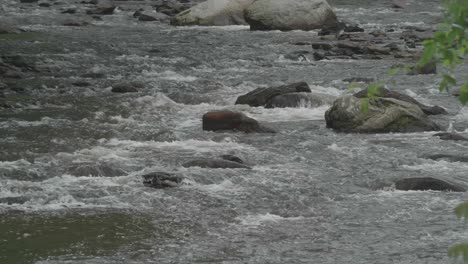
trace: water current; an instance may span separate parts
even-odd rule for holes
[[[423,159],[424,154],[442,153],[462,154],[467,152],[468,144],[433,138],[434,132],[403,134],[341,134],[326,128],[323,114],[330,106],[268,109],[233,104],[238,96],[256,88],[306,81],[315,92],[338,97],[350,92],[344,79],[352,77],[383,78],[392,65],[409,62],[404,60],[293,60],[287,54],[311,50],[310,45],[295,45],[317,38],[317,31],[251,32],[247,26],[207,27],[174,27],[161,23],[138,22],[131,17],[132,9],[121,8],[113,15],[84,27],[64,27],[59,24],[66,17],[58,12],[57,7],[41,8],[11,0],[1,0],[0,8],[2,19],[15,23],[30,31],[28,40],[0,39],[2,55],[20,55],[35,62],[42,74],[17,81],[18,90],[5,95],[14,108],[0,108],[0,263],[322,263],[383,263],[427,264],[451,263],[446,253],[449,246],[467,239],[468,228],[453,215],[453,207],[468,199],[468,194],[430,191],[397,191],[391,186],[396,179],[412,176],[430,176],[448,180],[464,186],[468,185],[468,163]],[[339,17],[358,23],[368,31],[394,29],[397,34],[406,26],[435,28],[442,19],[440,1],[410,1],[407,8],[395,12],[389,1],[356,1],[330,0]],[[400,75],[394,77],[391,88],[408,94],[425,103],[443,105],[450,114],[435,119],[463,134],[468,132],[468,112],[454,97],[438,91],[439,75]],[[277,130],[276,134],[221,133],[202,131],[201,116],[209,110],[230,109],[242,112]],[[240,156],[253,170],[233,169],[183,168],[181,164],[194,158],[217,157],[224,154]],[[177,172],[186,177],[180,187],[162,190],[143,187],[141,175],[155,171]],[[137,94],[110,93],[112,82],[135,81],[145,85]],[[467,78],[466,64],[457,71],[458,78]],[[91,72],[105,78],[83,78],[82,74]],[[87,87],[72,85],[78,81],[90,82]],[[62,1],[65,6],[80,5],[71,1]]]

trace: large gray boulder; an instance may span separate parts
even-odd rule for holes
[[[369,99],[368,110],[364,112],[362,99],[349,95],[337,99],[332,106],[325,114],[326,123],[328,127],[340,132],[355,133],[367,133],[412,132],[431,131],[440,130],[439,126],[428,118],[421,110],[418,105],[391,98],[377,98]]]
[[[332,8],[327,2],[326,0],[257,0],[245,10],[245,18],[250,26],[251,30],[281,30],[285,31],[292,30],[308,30],[319,29],[325,26],[336,25],[337,21],[337,17]]]
[[[255,1],[253,0],[208,0],[197,5],[178,14],[171,19],[171,24],[178,26],[196,25],[207,26],[243,25],[247,24],[244,18],[244,10]]]

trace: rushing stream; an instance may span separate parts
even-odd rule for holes
[[[332,96],[350,93],[346,77],[384,78],[391,65],[409,63],[405,60],[312,60],[297,60],[288,55],[311,50],[310,45],[296,45],[317,38],[317,32],[251,32],[247,26],[210,27],[174,27],[158,22],[145,23],[133,20],[131,7],[81,27],[66,27],[59,24],[66,17],[57,10],[80,2],[62,1],[62,5],[44,8],[14,0],[1,0],[0,18],[17,24],[28,31],[23,38],[0,38],[0,55],[19,55],[35,64],[40,73],[17,80],[15,88],[3,90],[3,98],[14,107],[0,109],[0,263],[322,263],[375,263],[438,264],[451,262],[446,253],[449,246],[467,240],[467,226],[453,215],[453,207],[468,199],[468,193],[425,191],[396,191],[392,185],[396,179],[411,176],[431,176],[468,186],[468,163],[430,160],[422,156],[437,153],[464,154],[468,149],[467,142],[443,141],[433,136],[434,132],[403,134],[340,134],[325,127],[324,114],[329,106],[267,109],[234,104],[237,97],[256,88],[306,81],[313,91]],[[435,27],[441,20],[440,0],[411,1],[406,9],[395,11],[389,1],[356,1],[330,0],[339,17],[359,23],[364,29],[400,32],[406,26]],[[393,89],[406,93],[427,104],[439,104],[450,113],[434,119],[465,135],[468,131],[468,112],[453,96],[438,91],[439,74],[408,76],[398,73],[388,85]],[[201,116],[209,110],[228,109],[240,111],[278,130],[276,134],[221,133],[202,131]],[[233,169],[183,168],[181,164],[194,158],[217,156],[231,154],[241,157],[252,169]],[[180,188],[154,189],[143,186],[141,175],[154,171],[178,172],[186,178]],[[138,93],[121,94],[111,93],[111,84],[122,80],[138,82],[144,86]],[[456,73],[460,79],[468,77],[466,63]],[[123,5],[136,4],[131,1],[119,1]]]

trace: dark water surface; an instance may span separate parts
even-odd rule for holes
[[[70,2],[48,8],[5,0],[0,5],[1,18],[35,32],[0,37],[1,55],[20,55],[40,71],[15,82],[16,90],[5,90],[3,100],[14,107],[0,109],[0,263],[348,263],[449,263],[448,246],[466,240],[466,226],[451,213],[456,205],[468,199],[468,194],[427,191],[396,192],[391,184],[397,179],[412,176],[433,176],[467,186],[468,163],[423,159],[424,154],[446,153],[462,154],[467,152],[467,143],[442,141],[428,133],[366,135],[338,134],[325,127],[324,114],[328,107],[269,109],[233,105],[237,96],[257,88],[305,80],[313,90],[332,97],[349,93],[344,78],[357,77],[383,78],[392,65],[410,62],[405,60],[364,60],[294,61],[287,55],[297,51],[312,51],[310,45],[292,45],[317,39],[317,32],[250,32],[246,26],[177,28],[158,23],[141,23],[131,18],[132,10],[124,8],[85,27],[59,26],[68,17],[59,13],[58,8],[81,5]],[[396,35],[406,26],[433,27],[442,19],[439,1],[410,1],[408,8],[396,12],[388,1],[337,1],[331,1],[339,17],[359,23],[368,31],[394,29]],[[467,135],[468,111],[453,97],[438,91],[439,75],[397,76],[389,86],[428,104],[438,104],[446,108],[450,114],[435,119]],[[201,116],[207,111],[226,108],[241,111],[280,131],[273,135],[204,132],[201,128]],[[233,154],[243,158],[253,170],[185,168],[180,165],[194,158],[215,156]],[[141,175],[153,171],[177,172],[184,175],[183,186],[174,189],[158,190],[143,187]],[[132,80],[144,85],[138,94],[115,94],[110,92],[112,83]],[[457,72],[458,78],[467,78],[466,63]],[[77,86],[75,82],[88,82],[90,86]]]

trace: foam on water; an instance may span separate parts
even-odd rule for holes
[[[265,214],[250,215],[238,217],[237,216],[237,220],[240,221],[240,224],[246,226],[252,226],[250,227],[258,226],[262,225],[266,223],[285,221],[296,221],[304,219],[304,217],[303,216],[293,217],[283,217],[278,215],[267,213]]]
[[[329,109],[330,105],[325,105],[315,108],[299,107],[301,108],[275,108],[271,109],[259,108],[252,108],[248,113],[248,115],[255,119],[259,121],[272,122],[293,121],[316,120],[324,120],[324,116],[325,112]]]

